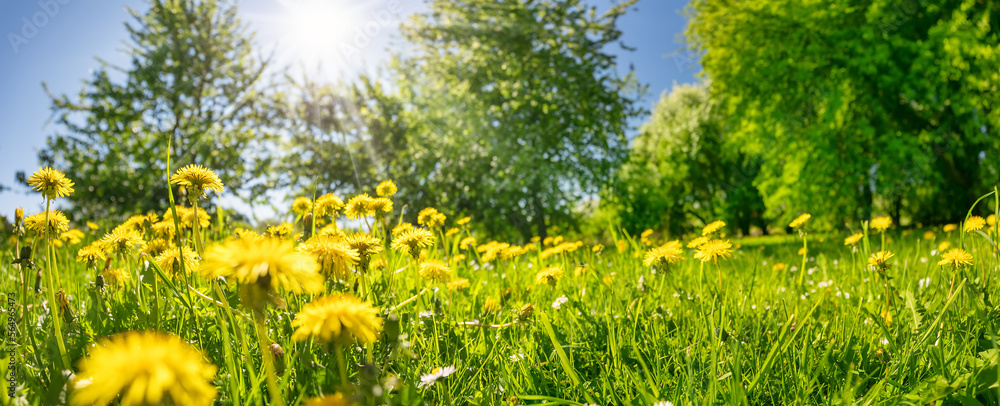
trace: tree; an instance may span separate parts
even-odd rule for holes
[[[261,179],[270,165],[270,158],[260,151],[270,143],[269,112],[261,108],[261,74],[267,64],[252,54],[251,38],[232,3],[213,0],[153,0],[146,15],[130,10],[136,22],[126,24],[129,34],[128,50],[132,64],[125,69],[105,65],[96,71],[77,97],[52,96],[52,109],[57,121],[68,131],[51,136],[39,156],[42,164],[64,169],[77,183],[76,191],[69,199],[74,209],[88,218],[121,215],[165,208],[167,196],[166,154],[168,141],[172,141],[171,170],[187,164],[199,164],[213,169],[220,175],[228,191],[246,192],[252,180]],[[119,71],[124,75],[122,80],[115,80]]]
[[[1000,59],[996,23],[1000,18],[1000,8],[974,0],[913,0],[908,2],[827,0],[808,2],[784,0],[755,1],[699,0],[690,3],[691,20],[686,33],[694,48],[700,52],[705,75],[712,81],[713,96],[721,101],[740,149],[762,159],[763,164],[755,182],[768,208],[783,223],[803,211],[823,214],[818,220],[836,224],[870,217],[875,210],[926,223],[960,219],[976,197],[997,177],[996,151],[1000,150],[1000,138],[993,136],[1000,123],[997,87],[1000,82],[996,68]]]
[[[707,84],[677,85],[668,93],[664,94],[654,108],[649,121],[642,125],[639,135],[635,138],[631,155],[618,174],[616,185],[606,193],[605,201],[615,207],[619,218],[625,228],[637,233],[646,228],[661,228],[675,235],[701,227],[717,219],[722,219],[747,235],[752,225],[765,229],[763,200],[752,183],[760,164],[740,152],[732,141],[716,102],[712,99]]]
[[[583,197],[593,195],[606,183],[627,153],[626,121],[642,112],[634,105],[640,90],[629,75],[621,78],[616,72],[615,58],[604,49],[621,37],[615,22],[632,2],[617,5],[601,16],[578,0],[509,1],[475,0],[448,1],[437,0],[430,3],[430,11],[417,16],[403,26],[403,36],[414,46],[394,63],[401,94],[408,107],[405,116],[412,126],[409,147],[417,178],[422,181],[422,195],[405,197],[416,206],[436,206],[475,216],[495,232],[515,231],[527,239],[534,233],[544,237],[548,223],[570,221],[572,206]]]

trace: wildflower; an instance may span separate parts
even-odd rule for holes
[[[545,283],[553,287],[557,284],[555,283],[564,276],[564,272],[561,267],[555,266],[550,266],[539,271],[536,276],[536,284],[540,284]]]
[[[500,305],[492,296],[488,296],[484,302],[483,309],[484,313],[494,313],[500,310]]]
[[[445,262],[438,260],[428,260],[421,263],[419,272],[421,277],[430,281],[447,282],[450,278],[451,270]]]
[[[963,229],[964,231],[969,233],[983,229],[986,223],[985,219],[979,216],[970,216],[965,222]]]
[[[383,249],[382,243],[380,239],[367,233],[355,233],[345,237],[344,242],[353,249],[357,251],[359,256],[363,259],[365,259],[371,255],[379,254]]]
[[[797,252],[798,255],[801,256],[806,255],[807,251],[808,251],[806,247],[800,247]]]
[[[316,216],[320,217],[327,216],[335,216],[340,209],[344,207],[344,202],[338,197],[332,193],[328,193],[316,199]]]
[[[389,198],[385,197],[373,198],[369,203],[369,208],[376,216],[380,216],[392,212],[393,208],[393,202]]]
[[[941,266],[949,265],[954,268],[959,268],[960,266],[973,264],[973,256],[962,248],[955,248],[941,254],[942,260],[937,263]]]
[[[292,224],[286,222],[276,226],[270,226],[266,228],[265,232],[265,236],[269,237],[278,238],[284,238],[289,236],[294,230]]]
[[[141,249],[146,244],[139,232],[132,228],[118,226],[101,239],[101,243],[109,254],[115,254],[120,256],[132,253],[133,248],[137,247]]]
[[[53,200],[60,197],[68,196],[74,192],[74,183],[61,172],[50,167],[37,169],[28,179],[28,184],[36,191],[41,192],[47,200]]]
[[[106,260],[106,254],[100,246],[96,244],[91,244],[80,249],[77,254],[76,262],[85,263],[88,268],[94,268],[99,263]]]
[[[383,270],[387,268],[388,264],[387,258],[383,256],[379,256],[369,263],[369,269],[375,271],[379,271]]]
[[[458,219],[456,222],[456,224],[460,226],[468,224],[471,220],[471,217],[467,217],[469,216]]]
[[[640,239],[644,242],[648,241],[648,238],[655,232],[651,229],[645,229],[640,235]],[[554,245],[557,242],[553,241]]]
[[[601,244],[595,244],[591,249],[593,253],[598,254],[602,252],[605,247]]]
[[[395,236],[399,235],[414,228],[412,224],[408,222],[402,222],[393,228],[391,232],[392,235]]]
[[[397,187],[392,180],[385,180],[379,184],[376,188],[376,192],[378,196],[383,197],[390,197],[394,195],[397,191]]]
[[[659,247],[651,249],[646,253],[643,262],[644,266],[649,267],[655,265],[675,264],[684,259],[683,257],[681,248],[673,246],[664,245]]]
[[[951,243],[948,241],[943,241],[938,245],[937,249],[939,252],[943,252],[947,250],[951,247]]]
[[[337,277],[343,279],[348,277],[351,272],[351,266],[359,264],[360,258],[358,251],[347,244],[342,242],[340,238],[328,236],[314,236],[297,247],[299,251],[315,255],[318,257],[320,265],[320,272],[326,275]]]
[[[320,229],[317,233],[317,235],[325,236],[340,237],[347,237],[343,230],[339,229],[336,223],[330,223]]]
[[[80,243],[85,236],[83,232],[77,229],[71,229],[64,232],[59,235],[59,239],[66,242],[70,245],[75,245]]]
[[[296,329],[291,336],[294,341],[303,341],[312,338],[324,343],[331,342],[339,344],[347,344],[353,340],[363,344],[375,342],[383,326],[382,319],[378,317],[379,310],[361,299],[349,294],[338,294],[318,298],[305,305],[292,321],[291,326]]]
[[[811,215],[807,213],[804,213],[795,218],[789,225],[789,227],[794,228],[799,228],[803,226],[811,217]]]
[[[168,404],[191,405],[212,405],[216,396],[216,390],[212,383],[217,367],[203,361],[208,357],[176,336],[155,332],[128,332],[101,341],[80,364],[74,382],[75,386],[69,402],[73,405],[108,405],[120,397],[121,405],[145,405]]]
[[[716,261],[720,258],[732,257],[732,244],[727,241],[717,240],[713,240],[699,246],[697,251],[694,256],[696,259],[700,259],[704,262],[712,261]]]
[[[477,240],[473,237],[466,237],[461,240],[459,244],[459,248],[462,249],[468,249],[476,245]]]
[[[845,246],[850,245],[854,245],[858,243],[864,236],[862,233],[855,233],[845,238],[844,243]]]
[[[257,285],[268,293],[280,288],[297,293],[319,293],[323,288],[323,278],[317,273],[320,267],[315,258],[308,254],[295,251],[292,242],[274,239],[263,239],[256,241],[233,240],[210,247],[206,253],[201,266],[201,272],[207,278],[224,277],[235,280],[242,285]]]
[[[195,253],[189,247],[172,247],[162,252],[155,260],[160,269],[171,274],[176,274],[180,272],[181,268],[181,261],[183,260],[184,269],[190,274],[194,270],[198,269],[200,261]]]
[[[466,260],[466,256],[463,254],[459,254],[452,257],[449,262],[452,264],[457,264],[462,262]]]
[[[212,190],[218,193],[223,193],[223,185],[219,177],[211,170],[198,165],[191,164],[181,168],[170,178],[170,184],[178,185],[182,187],[188,192],[189,200],[193,201],[198,198],[206,196],[206,190]]]
[[[460,229],[456,227],[452,227],[447,230],[445,234],[446,237],[449,237],[453,235],[457,234],[461,231]]]
[[[996,214],[990,214],[986,219],[986,223],[992,226],[996,225],[996,222],[997,218]]]
[[[436,382],[442,380],[446,378],[457,371],[454,366],[449,366],[445,367],[438,367],[431,371],[431,373],[421,375],[420,379],[421,381],[417,386],[423,388],[431,386]]]
[[[568,302],[568,298],[564,295],[562,295],[555,300],[552,305],[552,308],[557,309],[561,309],[561,306],[567,302]]]
[[[234,235],[241,240],[252,241],[263,239],[264,237],[259,234],[255,231],[242,228],[238,228],[234,230]]]
[[[87,227],[91,229],[92,230],[97,230],[100,228],[99,225],[93,222],[89,221],[86,222]]]
[[[355,219],[370,216],[375,213],[371,208],[371,204],[373,200],[367,193],[365,193],[353,197],[346,203],[345,215],[350,219]]]
[[[392,249],[415,258],[419,253],[420,248],[430,246],[434,241],[434,236],[430,231],[422,228],[415,228],[399,235],[391,244]]]
[[[943,227],[943,231],[947,233],[957,230],[958,226],[955,224],[947,224]]]
[[[518,320],[523,321],[528,320],[532,316],[534,311],[534,306],[529,303],[523,306],[520,310],[518,316]]]
[[[702,231],[702,236],[707,236],[713,234],[721,229],[726,226],[726,223],[720,220],[718,220],[710,223],[705,226]]]
[[[892,266],[887,262],[895,255],[891,252],[887,251],[880,251],[871,255],[868,260],[868,264],[873,267],[878,268],[879,271],[884,271],[888,270]]]
[[[50,210],[48,217],[48,229],[52,234],[56,234],[64,232],[68,230],[68,225],[69,221],[65,215],[60,211],[56,210]],[[46,211],[28,216],[24,220],[25,228],[39,235],[45,235],[46,229]]]
[[[698,237],[693,240],[687,244],[687,248],[693,248],[691,249],[697,248],[702,245],[710,241],[709,237],[703,236],[702,237]]]
[[[514,259],[530,251],[524,247],[520,246],[509,246],[501,251],[501,258],[504,260],[509,260]]]
[[[139,253],[148,255],[155,258],[161,254],[168,249],[173,247],[170,241],[159,238],[157,238],[147,242],[145,246],[140,249]]]
[[[332,395],[324,395],[320,397],[309,399],[305,401],[305,406],[351,406],[359,404],[351,400],[339,392]]]
[[[772,271],[779,272],[783,271],[787,269],[787,265],[784,263],[777,263],[772,266]]]
[[[448,289],[461,291],[470,287],[470,281],[466,278],[456,278],[447,284]]]
[[[881,217],[877,217],[871,220],[871,226],[876,229],[880,231],[884,231],[891,227],[893,223],[892,218],[888,216],[883,216]]]
[[[446,219],[445,215],[439,212],[433,207],[428,207],[418,212],[418,224],[424,225],[431,228],[442,226]]]
[[[101,271],[100,275],[105,279],[106,283],[120,287],[124,287],[132,278],[131,274],[124,268],[109,268]]]
[[[313,204],[312,200],[306,197],[297,197],[293,202],[291,207],[292,211],[300,217],[313,210]]]
[[[935,233],[932,231],[926,231],[923,236],[924,239],[927,240],[934,240],[936,237]]]
[[[579,277],[585,274],[589,269],[589,265],[585,264],[584,265],[578,266],[574,268],[574,277]]]

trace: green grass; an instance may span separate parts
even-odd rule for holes
[[[370,289],[359,293],[384,312],[385,330],[377,343],[365,347],[347,346],[344,351],[350,387],[341,387],[335,348],[291,341],[293,315],[311,298],[303,295],[283,295],[286,306],[267,309],[268,335],[285,351],[276,362],[279,387],[287,404],[334,391],[355,394],[362,404],[612,404],[644,405],[667,399],[675,404],[928,404],[932,402],[988,405],[1000,402],[998,385],[998,257],[986,235],[956,231],[947,234],[935,229],[935,240],[924,240],[924,230],[890,231],[886,249],[895,253],[888,290],[866,263],[865,240],[854,249],[843,246],[843,235],[810,236],[803,284],[798,285],[801,241],[795,236],[733,240],[739,246],[731,259],[720,261],[722,285],[718,286],[716,264],[696,262],[687,248],[682,263],[655,271],[642,265],[640,242],[631,239],[621,255],[612,244],[598,256],[586,245],[571,253],[541,259],[538,249],[511,261],[476,265],[476,252],[455,250],[462,233],[438,242],[426,255],[439,259],[463,252],[470,259],[453,265],[454,276],[471,279],[471,289],[457,292],[422,280],[408,258],[386,250],[389,271],[361,274]],[[96,288],[94,273],[74,261],[76,251],[102,234],[94,231],[82,244],[55,248],[54,270],[76,316],[62,324],[65,343],[74,369],[91,345],[106,336],[132,330],[158,330],[175,333],[202,350],[219,370],[214,382],[219,391],[218,404],[262,404],[271,402],[256,329],[241,304],[233,283],[220,290],[231,311],[210,299],[218,295],[209,282],[198,277],[174,279],[143,265],[143,258],[130,256],[136,282],[122,289]],[[24,271],[29,280],[21,282],[13,242],[2,253],[2,291],[15,294],[13,307],[4,305],[3,323],[27,304],[28,318],[16,322],[17,338],[6,338],[4,358],[13,350],[21,392],[31,404],[61,404],[71,397],[48,312],[40,305],[48,296],[34,291],[35,271]],[[975,265],[959,271],[953,295],[948,297],[952,268],[938,266],[934,249],[945,240],[974,254]],[[536,271],[555,264],[567,271],[555,286],[534,283]],[[451,364],[457,372],[427,388],[418,387],[421,375]],[[231,230],[215,221],[204,231],[208,245],[231,235]],[[327,291],[354,291],[355,281],[327,281]],[[498,313],[484,312],[487,296],[501,303]],[[871,251],[879,249],[879,235],[870,235]],[[35,263],[47,267],[36,242]],[[569,299],[557,309],[552,304],[561,295]],[[525,304],[534,305],[533,314],[521,316]],[[785,272],[772,270],[777,262],[788,264]],[[574,268],[586,264],[587,271],[575,277]],[[1,362],[0,371],[7,376],[8,362]]]

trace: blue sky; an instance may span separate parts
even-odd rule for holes
[[[14,183],[17,170],[29,173],[38,168],[37,151],[44,147],[46,137],[60,130],[51,120],[50,101],[42,86],[43,81],[54,94],[77,94],[92,71],[100,67],[98,58],[112,65],[126,66],[124,22],[131,19],[125,7],[146,10],[143,0],[39,0],[18,1],[0,3],[0,32],[5,40],[0,45],[0,185],[7,187],[0,194],[0,214],[11,216],[15,207],[22,206],[30,213],[42,210],[41,197]],[[398,42],[393,40],[397,24],[408,15],[423,9],[422,1],[413,0],[323,0],[324,7],[300,7],[301,3],[318,0],[242,0],[239,5],[244,18],[256,32],[259,48],[273,54],[277,65],[294,65],[311,72],[314,77],[335,81],[378,66]],[[674,83],[693,82],[698,69],[683,48],[681,36],[685,21],[681,13],[687,0],[640,0],[636,10],[631,10],[620,21],[624,44],[638,49],[630,52],[613,47],[623,70],[633,66],[640,81],[650,86],[644,103],[647,108]],[[304,28],[310,24],[323,24],[326,35],[317,36]],[[591,0],[600,9],[608,8],[609,0]],[[334,38],[326,42],[316,41],[317,37]]]

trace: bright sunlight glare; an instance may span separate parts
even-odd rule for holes
[[[359,51],[356,38],[364,33],[364,26],[376,19],[366,9],[370,2],[360,2],[349,0],[280,0],[281,9],[271,22],[276,26],[277,52],[285,59],[300,61],[307,66],[314,67],[321,65],[325,68],[342,68],[334,65],[351,64],[350,58],[357,55]]]

